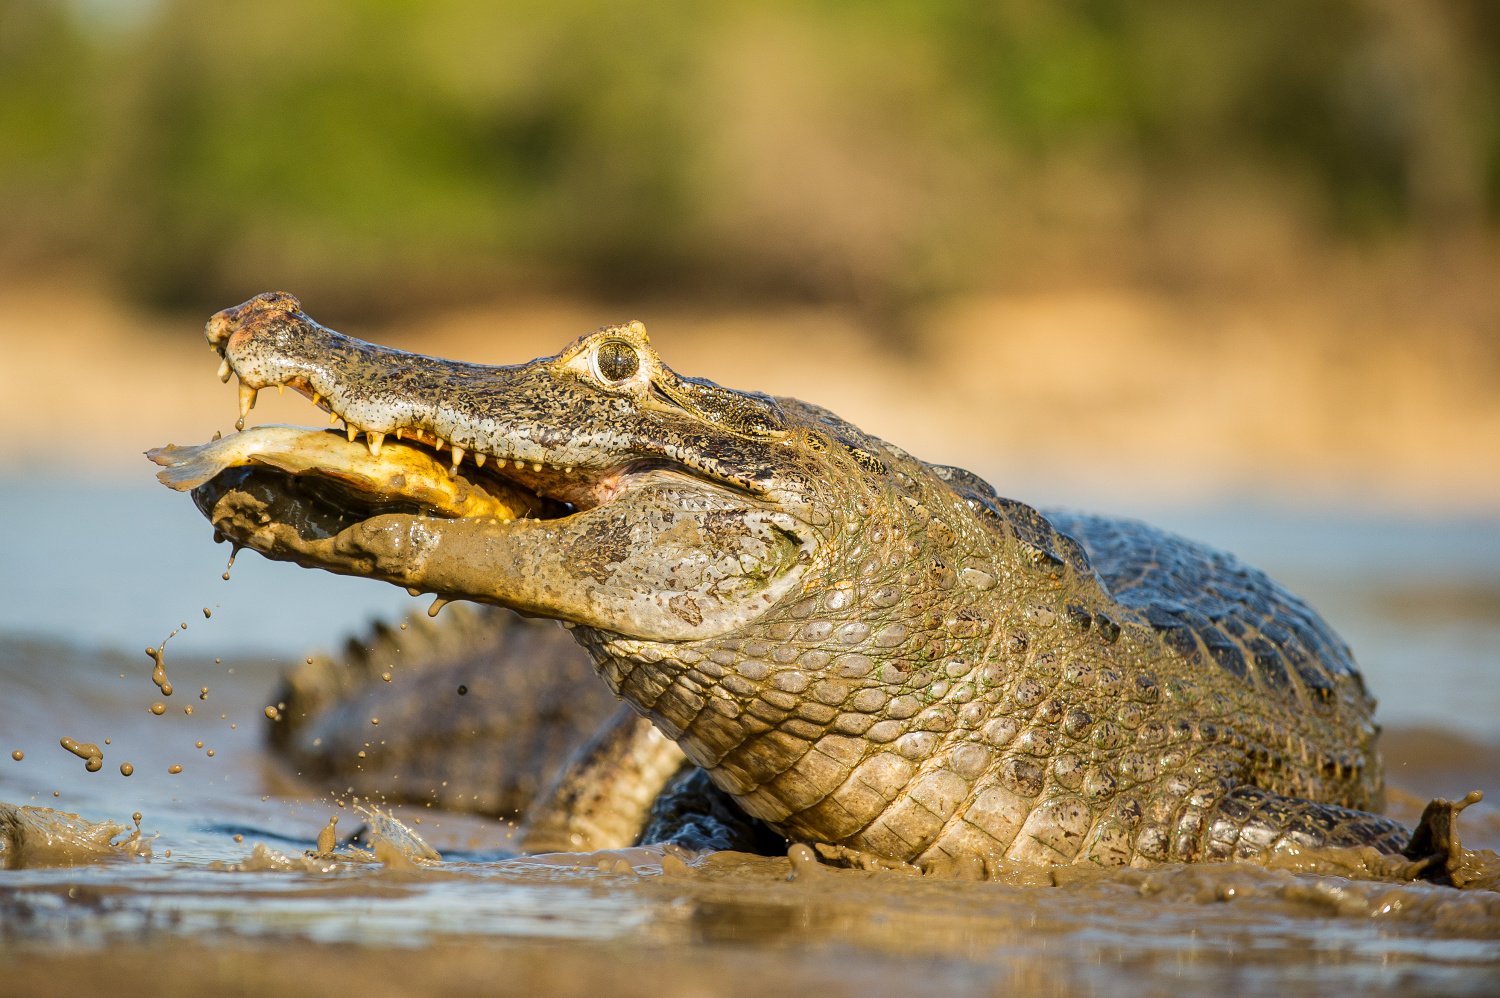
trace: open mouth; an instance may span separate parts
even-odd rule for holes
[[[608,503],[633,481],[662,470],[693,473],[661,461],[634,461],[601,471],[512,459],[464,449],[420,428],[401,428],[390,434],[365,431],[347,422],[343,430],[279,425],[257,426],[195,446],[168,445],[148,451],[148,457],[163,468],[157,479],[177,491],[195,491],[219,478],[217,491],[257,481],[313,503],[343,524],[389,512],[444,518],[483,518],[499,524],[519,520],[555,520]],[[254,390],[241,389],[241,422],[254,402]],[[294,524],[311,525],[312,516],[305,508]],[[318,405],[318,395],[303,390]]]
[[[506,461],[445,466],[435,448],[416,438],[377,448],[338,431],[272,425],[256,427],[194,447],[167,446],[147,452],[151,460],[164,467],[157,478],[177,491],[198,490],[224,475],[223,486],[255,480],[280,480],[284,490],[299,492],[330,511],[361,518],[391,513],[448,518],[487,518],[504,524],[517,519],[558,519],[609,500],[625,476],[619,473],[599,477],[537,464],[506,473]],[[577,502],[559,498],[564,493]]]

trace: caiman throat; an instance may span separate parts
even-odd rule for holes
[[[303,393],[343,430],[261,426],[195,447],[153,450],[164,482],[191,494],[221,536],[268,557],[562,620],[591,655],[598,675],[748,813],[833,862],[989,872],[1011,863],[1126,865],[1228,860],[1275,864],[1311,849],[1348,851],[1372,875],[1453,878],[1459,849],[1450,827],[1460,806],[1435,801],[1416,835],[1380,815],[1382,779],[1371,700],[1346,646],[1305,602],[1235,558],[1134,522],[1040,511],[999,495],[969,471],[926,463],[815,406],[675,375],[656,355],[640,322],[602,328],[552,356],[516,366],[485,366],[405,353],[343,336],[312,321],[289,294],[267,294],[213,316],[205,331],[226,379],[238,377],[242,423],[259,390],[281,385]]]

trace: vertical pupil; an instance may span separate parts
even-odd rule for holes
[[[629,345],[622,343],[607,343],[601,346],[598,356],[598,368],[600,373],[607,381],[616,382],[624,380],[635,374],[639,365],[636,353]]]

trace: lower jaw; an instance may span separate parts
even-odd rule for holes
[[[366,542],[369,535],[414,521],[431,519],[424,510],[409,503],[395,503],[382,508],[361,509],[335,501],[336,493],[319,480],[289,475],[263,468],[248,467],[226,470],[192,491],[193,501],[214,526],[217,539],[227,539],[237,549],[248,547],[273,560],[287,561],[340,574],[377,578],[414,589],[413,567],[379,557]]]
[[[386,447],[377,455],[335,433],[269,426],[194,448],[165,448],[151,453],[170,487],[187,490],[221,538],[275,560],[396,584],[413,592],[508,606],[521,612],[585,624],[623,636],[664,641],[701,640],[743,625],[795,587],[812,540],[773,523],[780,514],[738,494],[665,468],[625,470],[593,483],[610,497],[579,510],[526,491],[526,484],[485,472],[482,480],[435,465],[429,453],[408,446]],[[727,552],[736,571],[702,568],[723,563]],[[702,493],[684,507],[683,489]],[[561,514],[532,518],[528,512]]]
[[[271,559],[341,574],[389,582],[414,594],[433,593],[443,602],[459,599],[505,606],[531,615],[580,620],[586,604],[573,593],[554,599],[556,574],[538,570],[539,554],[567,548],[556,541],[561,521],[490,517],[435,517],[417,508],[353,509],[328,501],[326,490],[315,480],[257,466],[226,470],[192,491],[194,502],[214,526],[217,537]]]

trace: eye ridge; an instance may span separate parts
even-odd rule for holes
[[[595,359],[596,368],[601,378],[608,383],[614,384],[627,380],[636,374],[640,367],[640,359],[636,351],[630,344],[620,341],[608,341],[599,346]]]

